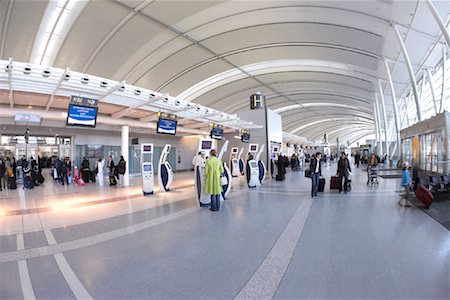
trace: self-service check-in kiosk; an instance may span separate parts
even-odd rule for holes
[[[241,148],[240,152],[239,152],[238,156],[237,160],[238,158],[239,170],[241,175],[244,175],[245,168],[244,167],[244,162],[242,158],[241,159],[244,149],[245,148]]]
[[[246,175],[247,181],[249,188],[253,188],[259,185],[260,185],[259,176],[259,169],[257,161],[253,158],[252,160],[247,161],[246,170]],[[258,151],[258,144],[249,144],[249,149],[248,153],[253,155],[253,157],[256,157],[255,156]]]
[[[170,144],[166,144],[163,149],[160,158],[158,168],[159,170],[158,175],[158,179],[159,187],[161,192],[168,191],[169,191],[173,180],[173,171],[167,159],[171,149],[171,145]]]
[[[232,177],[238,177],[238,176],[240,172],[238,156],[238,151],[240,150],[236,147],[231,148],[230,161],[231,173]]]
[[[270,164],[271,168],[271,172],[272,178],[276,178],[276,177],[278,173],[278,167],[277,165],[279,153],[279,147],[277,146],[273,146],[271,154],[271,160]]]
[[[261,184],[263,183],[265,176],[267,170],[263,160],[260,159],[263,151],[264,151],[264,145],[265,147],[264,143],[260,148],[257,155],[256,156],[255,160],[256,160],[258,164],[258,168],[259,174],[258,173],[259,183]]]
[[[227,184],[227,185],[222,186],[222,195],[223,199],[227,199],[226,198],[231,189],[231,174],[229,169],[226,163],[225,162],[221,162],[223,163],[224,171],[224,175],[226,178],[228,183]],[[228,148],[229,140],[225,141],[218,156],[218,159],[222,161],[222,159]]]
[[[205,192],[206,179],[205,170],[205,164],[195,166],[195,181],[196,187],[197,197],[201,206],[209,206],[211,203],[211,195],[206,193]],[[213,139],[200,139],[199,141],[198,152],[202,152],[209,155],[210,150],[213,149]]]
[[[153,144],[141,144],[141,163],[142,185],[143,195],[150,195],[154,193],[154,184],[153,163],[152,165],[153,157]]]

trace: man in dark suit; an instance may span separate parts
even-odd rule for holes
[[[320,152],[317,152],[312,158],[310,164],[311,177],[312,181],[311,193],[311,197],[317,196],[319,181],[321,174],[321,156],[322,156]]]

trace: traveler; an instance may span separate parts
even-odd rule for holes
[[[351,172],[350,163],[344,152],[342,152],[340,158],[338,162],[337,172],[337,176],[339,176],[339,193],[341,193],[343,189],[345,194],[346,194],[348,190],[349,178],[349,172]],[[342,190],[342,183],[344,177],[344,187]]]
[[[194,167],[194,171],[195,170],[197,166],[201,166],[205,164],[204,155],[204,153],[200,151],[197,155],[193,158],[192,163]]]
[[[89,183],[87,182],[91,181],[91,175],[90,164],[89,160],[85,157],[84,156],[81,166],[81,177],[85,183]]]
[[[104,169],[105,161],[101,155],[96,163],[97,175],[97,180],[99,184],[99,186],[103,186],[104,184]]]
[[[61,182],[63,186],[65,181],[68,185],[69,183],[68,178],[69,168],[68,164],[69,160],[68,158],[63,158],[61,169]]]
[[[14,177],[16,177],[17,165],[14,155],[11,159],[11,165],[12,171],[14,175]]]
[[[409,165],[408,161],[403,163],[402,174],[401,186],[405,191],[405,195],[398,201],[398,205],[402,206],[403,207],[411,207],[411,205],[408,200],[410,196],[410,189],[412,185],[411,176],[410,172],[409,171]],[[404,204],[402,204],[403,199],[404,200]]]
[[[7,175],[6,170],[6,165],[2,157],[0,157],[0,191],[2,191],[3,190],[2,185],[3,187],[2,180]],[[5,190],[7,186],[5,183]]]
[[[221,160],[216,157],[216,151],[211,149],[210,154],[210,158],[206,161],[205,166],[205,173],[206,179],[205,192],[211,195],[211,211],[218,211],[220,208],[220,195],[222,192],[222,187],[220,182],[220,178],[224,172],[223,164]]]
[[[25,155],[24,154],[21,161],[22,173],[23,173],[23,177],[25,177],[30,174],[30,170],[29,163],[27,160]]]
[[[62,182],[63,175],[62,174],[62,166],[63,164],[59,157],[57,157],[55,162],[54,166],[56,170],[56,175],[57,175],[55,179],[61,182]]]
[[[361,157],[359,153],[356,153],[354,158],[356,167],[359,168],[360,160],[361,162]]]
[[[320,176],[322,175],[321,172],[321,154],[322,153],[318,152],[311,158],[310,167],[312,184],[311,189],[311,197],[317,196],[319,181]]]
[[[277,179],[278,181],[282,181],[285,179],[286,169],[288,162],[287,158],[280,153],[280,154],[277,161],[277,169],[278,167]]]
[[[110,182],[110,186],[112,186],[116,184],[115,175],[115,166],[112,155],[109,155],[108,161],[107,164],[108,174]]]
[[[117,166],[117,173],[119,177],[119,185],[122,186],[123,186],[123,178],[126,171],[126,163],[123,157],[124,156],[120,156],[120,158],[119,162]]]
[[[371,154],[369,160],[368,158],[367,174],[368,178],[367,180],[367,185],[371,179],[373,182],[373,178],[370,177],[371,171],[373,174],[377,174],[378,162],[377,156],[375,154]],[[372,168],[372,172],[371,170]]]

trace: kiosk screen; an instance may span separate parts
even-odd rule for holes
[[[152,152],[152,146],[150,145],[144,145],[143,148],[143,152]]]
[[[151,172],[152,170],[152,165],[147,164],[143,166],[144,173],[145,172]]]
[[[255,152],[257,151],[257,145],[251,145],[250,147],[250,151]]]
[[[201,146],[201,150],[208,150],[212,149],[212,141],[208,140],[210,141],[206,140],[208,141],[202,141]]]
[[[256,168],[257,167],[257,163],[253,161],[251,162],[250,163],[251,168]]]

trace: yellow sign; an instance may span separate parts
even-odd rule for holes
[[[419,163],[419,139],[418,137],[414,137],[413,139],[412,137],[412,162],[414,165]]]

